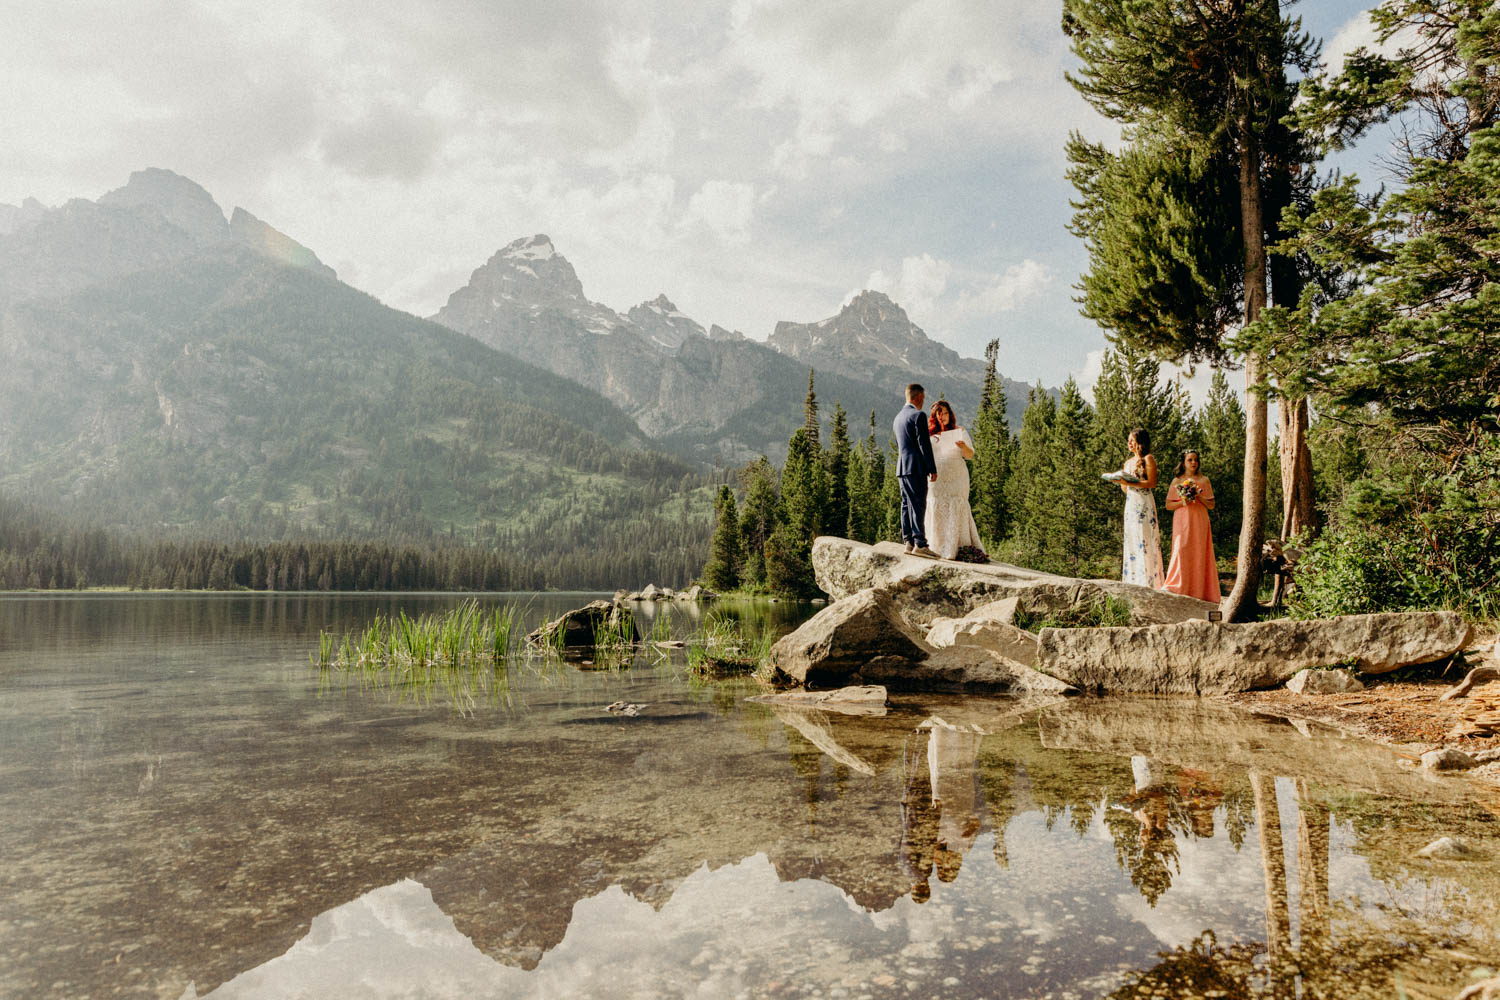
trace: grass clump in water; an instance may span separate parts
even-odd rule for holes
[[[689,670],[696,675],[706,677],[720,677],[735,676],[754,672],[766,658],[774,641],[774,633],[766,629],[757,636],[747,636],[739,622],[730,617],[710,614],[706,620],[704,627],[688,644],[687,657]]]
[[[357,637],[348,633],[338,638],[327,632],[320,632],[318,649],[312,661],[326,678],[337,672],[358,677],[362,685],[425,699],[435,687],[447,692],[462,712],[472,707],[479,695],[498,697],[508,690],[507,666],[512,653],[512,634],[518,621],[518,611],[511,605],[484,610],[473,599],[449,611],[409,617],[403,610],[395,616],[378,615]]]

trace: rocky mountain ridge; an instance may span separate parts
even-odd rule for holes
[[[821,370],[828,370],[884,382],[900,382],[903,373],[920,372],[923,378],[939,387],[958,382],[982,387],[986,368],[982,361],[962,358],[956,351],[928,337],[908,316],[902,308],[882,292],[866,290],[856,295],[835,316],[813,323],[779,322],[767,341],[772,348]]]
[[[653,451],[636,423],[592,390],[438,325],[393,309],[339,281],[310,250],[239,208],[229,220],[201,187],[166,171],[148,171],[99,201],[76,199],[54,209],[31,209],[0,242],[0,494],[95,524],[197,537],[442,538],[499,545],[515,558],[598,566],[606,559],[629,560],[629,578],[648,572],[680,584],[702,563],[710,498],[688,462]],[[616,537],[644,550],[601,554]]]
[[[962,418],[972,418],[982,390],[985,366],[931,339],[886,294],[863,291],[833,317],[811,324],[781,322],[765,344],[713,324],[708,328],[680,311],[665,294],[620,313],[588,299],[576,272],[545,235],[539,234],[510,242],[483,264],[431,319],[595,389],[629,413],[650,437],[699,460],[737,464],[761,454],[780,455],[792,430],[800,424],[809,367],[816,370],[818,395],[827,407],[838,401],[849,412],[857,433],[863,433],[865,415],[874,410],[879,425],[899,404],[902,385],[919,380],[954,404]],[[1006,379],[1005,390],[1016,415],[1029,387]]]
[[[159,167],[134,172],[126,184],[92,201],[78,197],[50,210],[30,197],[19,206],[0,205],[0,308],[13,302],[64,295],[98,283],[146,271],[174,266],[208,250],[243,247],[284,264],[304,268],[334,280],[336,274],[311,250],[237,206],[229,220],[207,190],[185,177]]]

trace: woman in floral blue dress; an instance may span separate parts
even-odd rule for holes
[[[1165,575],[1161,551],[1159,524],[1153,491],[1158,481],[1157,465],[1150,449],[1150,437],[1146,430],[1136,427],[1127,436],[1129,455],[1122,470],[1135,482],[1123,480],[1118,483],[1125,494],[1123,564],[1122,581],[1159,590],[1164,585]]]

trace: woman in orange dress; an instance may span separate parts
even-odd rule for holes
[[[1207,478],[1201,475],[1199,453],[1190,450],[1184,452],[1169,486],[1165,508],[1173,512],[1173,539],[1171,560],[1163,587],[1168,591],[1216,603],[1221,601],[1218,571],[1214,553],[1208,512],[1214,508],[1212,488]]]

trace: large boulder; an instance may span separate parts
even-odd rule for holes
[[[1111,596],[1124,601],[1130,609],[1132,625],[1161,624],[1206,618],[1218,606],[1200,600],[1112,580],[1084,580],[1052,575],[1002,563],[978,564],[929,559],[905,554],[899,544],[883,542],[872,546],[838,537],[822,536],[813,541],[812,562],[818,586],[837,601],[872,587],[887,591],[908,622],[926,624],[940,617],[963,618],[982,606],[1010,598],[1017,599],[1017,609],[1033,617],[1060,614]]]
[[[830,604],[772,647],[768,659],[772,682],[778,686],[816,688],[868,684],[903,690],[980,690],[1018,694],[1063,694],[1069,686],[980,645],[956,645],[942,650],[931,647],[905,619],[886,590],[869,589]]]
[[[597,600],[585,606],[568,612],[559,618],[547,622],[527,636],[529,642],[541,646],[561,646],[568,649],[591,648],[595,646],[597,634],[604,629],[626,641],[635,642],[639,637],[631,614],[614,601]]]
[[[1358,615],[1319,620],[1281,620],[1242,624],[1221,624],[1193,620],[1171,625],[1115,628],[1043,629],[1040,636],[1038,669],[1086,691],[1214,694],[1276,686],[1305,668],[1344,665],[1369,673],[1382,673],[1407,665],[1430,662],[1450,656],[1467,644],[1470,628],[1460,615],[1447,611]]]
[[[840,687],[864,683],[860,679],[885,661],[920,662],[928,654],[918,638],[911,632],[885,591],[871,589],[829,604],[794,631],[778,640],[768,653],[776,684],[789,686]]]
[[[963,619],[942,618],[934,621],[926,636],[927,644],[938,649],[960,646],[970,646],[982,648],[1029,667],[1036,667],[1038,651],[1038,637],[1028,631],[1000,622],[971,616]]]

